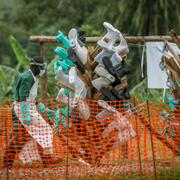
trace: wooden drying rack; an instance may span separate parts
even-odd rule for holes
[[[142,45],[146,42],[156,42],[165,41],[165,40],[169,42],[175,42],[180,48],[180,36],[176,36],[178,35],[172,30],[170,32],[170,36],[124,36],[127,42],[127,43],[140,44]],[[45,48],[46,43],[57,43],[56,38],[56,36],[48,36],[43,35],[39,36],[30,36],[29,38],[30,42],[39,43],[40,45],[40,55],[41,55],[44,60],[45,58],[45,54],[46,54],[45,50],[44,46]],[[46,98],[47,96],[47,74],[45,74],[42,78],[42,82],[41,84],[42,88],[41,93],[41,98]],[[87,45],[91,44],[95,44],[101,37],[86,37],[86,41]]]

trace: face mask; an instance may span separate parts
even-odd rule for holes
[[[40,70],[39,76],[41,77],[42,76],[45,74],[45,70],[43,69],[44,70]]]

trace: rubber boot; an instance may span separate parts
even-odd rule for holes
[[[85,45],[86,41],[85,34],[86,34],[84,30],[80,28],[77,29],[78,35],[78,41],[81,47]]]
[[[78,57],[81,61],[84,66],[87,62],[88,58],[88,51],[86,47],[84,46],[81,47],[78,41],[78,33],[76,29],[74,28],[72,28],[69,32],[68,36],[71,44],[71,46],[75,51]]]
[[[113,95],[118,99],[116,100],[123,100],[123,98],[121,94],[114,88],[112,88],[111,91]]]
[[[126,75],[130,73],[129,69],[128,69],[126,64],[125,61],[122,61],[121,66],[119,69],[116,69],[115,67],[114,71],[114,75],[116,79],[114,83],[112,83],[112,85],[113,87],[121,83],[121,78]]]
[[[102,60],[105,67],[110,74],[111,74],[115,77],[115,81],[112,85],[114,86],[121,83],[121,79],[118,75],[117,71],[116,70],[114,66],[113,68],[113,65],[110,59],[111,58],[106,57],[105,56]]]
[[[74,49],[72,47],[68,49],[68,58],[76,65],[78,69],[81,73],[82,74],[86,73],[85,72],[85,70],[84,66],[81,61],[76,54]]]
[[[117,76],[122,77],[130,73],[130,72],[124,60],[121,62],[121,67],[120,68],[116,70],[117,74]]]
[[[126,87],[123,91],[123,93],[122,91],[119,95],[125,100],[127,100],[131,98],[129,92],[127,88]]]
[[[112,94],[111,90],[105,87],[102,87],[100,90],[100,91],[105,98],[104,100],[106,100],[109,101],[107,100],[114,101],[116,100],[116,97]]]
[[[98,40],[98,44],[100,41],[105,41],[108,45],[113,44],[117,41],[115,40],[118,40],[120,32],[119,30],[113,27],[110,23],[106,22],[104,22],[103,25],[106,29],[107,31],[106,35],[99,41]]]

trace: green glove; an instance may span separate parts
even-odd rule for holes
[[[62,59],[66,59],[68,56],[67,50],[61,47],[56,47],[56,49],[54,50],[57,55]]]
[[[29,125],[31,124],[30,111],[31,105],[30,107],[30,102],[26,101],[21,101],[23,102],[20,102],[21,111],[23,118],[23,123]]]
[[[39,103],[36,107],[38,108],[41,113],[44,113],[45,111],[45,105],[43,103]]]
[[[62,124],[65,128],[67,124],[66,120],[67,116],[67,111],[64,109],[60,110],[56,110],[55,113],[55,123],[58,127],[59,126],[61,122],[60,118],[60,114],[61,112],[63,116],[62,120]]]
[[[54,126],[53,130],[54,128],[54,133],[56,134],[60,134],[61,131],[60,126],[60,110],[56,110],[55,113],[55,121]]]
[[[56,110],[55,113],[55,125],[58,126],[60,125],[60,110]]]
[[[62,123],[62,124],[65,128],[67,125],[67,116],[68,112],[64,109],[61,109],[61,113],[63,114]]]
[[[75,66],[70,60],[66,59],[62,60],[57,60],[54,64],[54,71],[55,77],[57,75],[59,67],[62,67],[62,69],[65,73],[69,73],[68,72],[70,68]]]
[[[56,37],[57,42],[62,42],[67,49],[70,48],[70,43],[66,36],[62,33],[64,32],[59,31],[59,33]]]
[[[48,118],[51,122],[53,120],[54,112],[54,111],[48,108],[45,108],[45,105],[43,103],[39,103],[36,107],[38,108],[40,112],[48,116]]]

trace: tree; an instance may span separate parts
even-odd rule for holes
[[[104,21],[110,22],[114,26],[127,35],[167,35],[170,29],[174,29],[179,35],[180,31],[179,27],[180,19],[180,4],[178,0],[156,0],[111,0],[110,2],[106,0],[53,0],[55,1],[47,0],[38,0],[34,1],[28,0],[0,0],[0,32],[1,36],[0,41],[0,64],[13,66],[18,63],[12,50],[9,45],[7,40],[9,35],[12,34],[22,46],[28,56],[31,56],[39,54],[39,48],[38,44],[30,43],[28,39],[30,35],[56,35],[59,30],[63,31],[66,35],[72,27],[83,27],[87,32],[87,36],[93,36],[102,35],[106,32],[102,25]],[[128,63],[131,70],[130,81],[130,86],[131,88],[143,80],[140,76],[140,60],[142,49],[129,45],[130,51],[128,58]],[[50,60],[54,57],[53,44],[46,47],[48,52],[46,58]]]

